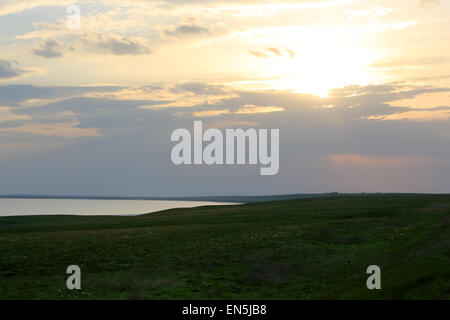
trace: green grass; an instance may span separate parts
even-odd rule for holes
[[[13,217],[0,217],[0,298],[5,299],[450,299],[450,195],[364,195],[356,196],[276,201],[233,206],[212,206],[187,209],[176,209],[135,217],[90,217],[68,216]],[[366,288],[366,268],[373,264],[380,265],[382,272],[382,290],[371,291]],[[73,264],[80,266],[82,273],[82,290],[69,291],[66,287],[66,267]]]

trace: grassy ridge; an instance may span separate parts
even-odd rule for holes
[[[0,217],[0,298],[7,299],[277,299],[407,299],[450,299],[450,195],[368,195],[358,196],[276,201],[233,206],[216,206],[171,210],[135,217],[89,217],[67,216],[14,217]],[[82,271],[82,290],[69,291],[65,286],[67,265],[78,264]],[[366,267],[372,264],[380,265],[382,272],[382,290],[369,291],[366,287]]]

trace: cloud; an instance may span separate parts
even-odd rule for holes
[[[365,18],[369,17],[372,20],[378,17],[384,16],[391,13],[401,11],[401,9],[396,9],[380,7],[368,7],[368,8],[360,10],[350,10],[346,11],[346,15],[347,15],[349,19],[355,19],[365,17]]]
[[[177,108],[185,108],[214,105],[220,104],[220,102],[237,96],[238,94],[233,88],[222,85],[216,85],[197,82],[186,82],[173,85],[168,85],[148,91],[143,95],[150,99],[160,100],[163,103],[154,103],[151,106],[143,105],[139,108],[146,109]]]
[[[406,120],[417,122],[438,121],[445,121],[450,119],[450,109],[435,108],[430,110],[419,110],[402,112],[393,114],[386,115],[370,116],[366,119],[373,120],[389,120],[393,121]]]
[[[269,56],[264,53],[259,51],[250,51],[251,54],[257,57],[262,58],[266,58]]]
[[[151,54],[152,52],[151,48],[145,43],[145,39],[137,37],[126,38],[122,36],[114,34],[98,34],[94,35],[88,35],[83,38],[83,42],[95,51],[103,53],[108,53],[116,55],[140,55]]]
[[[139,87],[113,88],[104,87],[0,86],[0,106],[8,99],[17,105],[0,109],[0,113],[10,120],[0,123],[0,168],[5,174],[1,179],[8,182],[8,190],[24,190],[24,186],[48,192],[62,191],[48,180],[69,179],[70,183],[62,183],[67,193],[73,193],[79,187],[83,192],[94,193],[101,192],[119,194],[125,192],[139,194],[140,190],[160,194],[180,194],[190,184],[192,193],[202,194],[207,193],[253,192],[259,193],[342,191],[425,191],[424,183],[438,191],[449,187],[450,150],[442,147],[448,145],[449,119],[431,119],[420,122],[407,119],[388,121],[381,121],[367,117],[399,114],[403,112],[422,111],[405,106],[399,107],[389,106],[390,101],[417,96],[422,92],[435,92],[446,89],[395,83],[367,86],[351,86],[337,90],[327,98],[291,92],[273,91],[240,91],[226,86],[195,82],[170,85],[151,85]],[[261,181],[253,167],[217,167],[175,168],[168,159],[171,147],[168,137],[175,128],[191,128],[195,119],[203,120],[204,126],[223,129],[243,127],[280,128],[280,175]],[[31,107],[22,106],[24,100],[41,99],[59,96],[59,100]],[[27,156],[13,162],[3,159],[26,145]],[[168,102],[168,96],[173,104],[172,108],[141,109],[141,105],[160,105]],[[212,190],[213,181],[229,181]],[[174,185],[181,173],[184,183]],[[185,106],[183,100],[193,99],[191,106]],[[119,189],[109,190],[108,185],[116,185]],[[322,108],[323,105],[334,105],[334,108]],[[420,160],[423,155],[432,160]],[[17,183],[18,177],[27,183]],[[167,185],[152,182],[167,181]],[[282,112],[264,112],[282,109]],[[173,116],[182,111],[183,116]]]
[[[440,5],[440,0],[420,0],[420,6],[423,7],[428,7]]]
[[[124,87],[116,86],[42,86],[23,84],[16,84],[12,85],[6,85],[0,86],[0,105],[19,106],[28,101],[43,101],[57,99],[65,99],[77,96],[82,96],[91,93],[103,94],[107,92],[112,92],[121,90]]]
[[[19,115],[15,114],[11,111],[11,107],[4,107],[0,106],[0,124],[8,123],[6,125],[16,122],[18,121],[16,120],[29,120],[30,118],[29,116],[25,115]]]
[[[46,123],[31,123],[23,124],[19,126],[11,128],[0,128],[0,133],[4,132],[13,133],[20,132],[24,132],[47,136],[53,136],[65,138],[95,137],[100,135],[95,128],[78,128],[76,120],[73,122],[68,122]]]
[[[21,76],[26,73],[26,71],[15,67],[15,63],[10,61],[2,60],[0,60],[0,79],[7,79],[16,78]]]
[[[286,49],[284,50],[288,53],[290,58],[293,58],[295,56],[295,52],[293,50],[289,49]]]
[[[193,6],[200,5],[204,7],[217,7],[217,1],[213,0],[160,0],[156,6],[153,1],[143,0],[137,0],[126,5],[126,7],[136,8],[141,11],[159,8],[161,11],[168,12],[173,11],[173,7],[178,7],[186,5],[191,5]],[[37,7],[54,6],[59,6],[66,7],[72,4],[77,3],[72,0],[6,0],[4,1],[0,1],[0,16],[3,15],[10,14],[32,9]],[[220,1],[222,5],[231,4],[249,4],[257,6],[266,2],[259,0],[223,0],[225,1]],[[276,0],[271,2],[275,3],[279,2],[284,3],[305,3],[312,6],[315,5],[316,0]],[[105,4],[112,3],[115,5],[119,6],[123,5],[122,1],[99,1],[100,3]],[[332,0],[328,5],[334,5]],[[323,3],[319,3],[318,6],[323,6]]]
[[[62,53],[56,50],[61,48],[61,47],[60,43],[53,39],[48,39],[41,44],[39,49],[33,49],[33,53],[38,56],[49,59],[53,58],[57,58],[62,56]]]
[[[187,37],[199,35],[206,35],[210,34],[210,32],[207,28],[196,25],[190,25],[184,24],[186,25],[181,25],[171,30],[165,30],[164,33],[165,34],[169,36],[182,37]]]
[[[372,64],[371,63],[371,67],[378,68],[387,68],[408,67],[412,67],[432,65],[442,65],[450,63],[450,58],[446,57],[424,57],[426,58],[412,59],[385,60],[379,61]]]
[[[210,110],[193,112],[192,114],[196,117],[217,117],[217,116],[234,114],[238,115],[261,114],[269,113],[274,112],[284,111],[285,109],[281,107],[271,106],[258,106],[249,104],[239,108],[237,111],[232,112],[228,109],[218,110]],[[183,115],[187,113],[180,113],[176,115]]]
[[[413,157],[401,156],[371,156],[356,154],[331,154],[329,156],[336,166],[361,167],[403,167],[407,166],[410,167],[419,164],[433,165],[437,163],[437,159],[429,157],[417,156]]]
[[[29,10],[37,7],[44,6],[67,6],[74,2],[71,0],[9,0],[5,1],[0,1],[0,16],[10,14],[17,13],[25,10]]]
[[[275,55],[280,56],[282,55],[279,49],[272,47],[268,47],[270,48],[266,48],[266,52],[267,51]]]
[[[170,88],[171,92],[175,92],[175,93],[188,91],[192,93],[202,95],[219,95],[226,94],[230,92],[230,88],[223,85],[213,85],[200,82],[186,82],[177,84]]]
[[[444,107],[450,107],[450,89],[449,91],[437,92],[429,92],[416,95],[412,98],[401,99],[390,102],[389,101],[389,105],[394,106],[403,107],[405,106],[411,108],[418,108],[422,109]]]
[[[223,110],[212,110],[196,112],[192,112],[195,117],[213,117],[226,114],[229,114],[229,110],[227,109]]]
[[[271,56],[273,56],[282,57],[287,55],[288,57],[292,58],[295,56],[295,52],[293,50],[289,49],[285,49],[281,50],[277,48],[273,47],[269,47],[262,51],[250,51],[251,54],[257,57],[262,58],[267,58]]]
[[[246,105],[243,107],[238,109],[235,113],[236,114],[248,114],[263,113],[267,113],[283,111],[285,110],[284,108],[275,106],[262,106],[250,105]]]

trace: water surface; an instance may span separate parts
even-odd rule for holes
[[[176,208],[193,207],[207,205],[224,205],[233,203],[190,201],[142,200],[120,200],[88,199],[38,199],[16,198],[0,198],[0,216],[38,215],[135,215],[149,213],[167,209]]]

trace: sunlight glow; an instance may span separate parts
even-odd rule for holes
[[[250,58],[254,61],[249,63],[257,72],[260,79],[253,81],[240,82],[239,85],[247,89],[251,88],[256,89],[287,90],[302,93],[309,93],[322,97],[326,97],[331,89],[354,84],[365,84],[378,81],[379,77],[378,71],[370,66],[375,61],[380,59],[381,53],[365,44],[363,34],[356,32],[352,29],[344,28],[333,28],[333,26],[322,26],[318,27],[304,28],[281,27],[249,32],[252,37],[262,32],[266,35],[265,41],[277,41],[277,48],[282,48],[279,54],[272,53],[268,47],[264,48],[260,51],[250,51]]]

